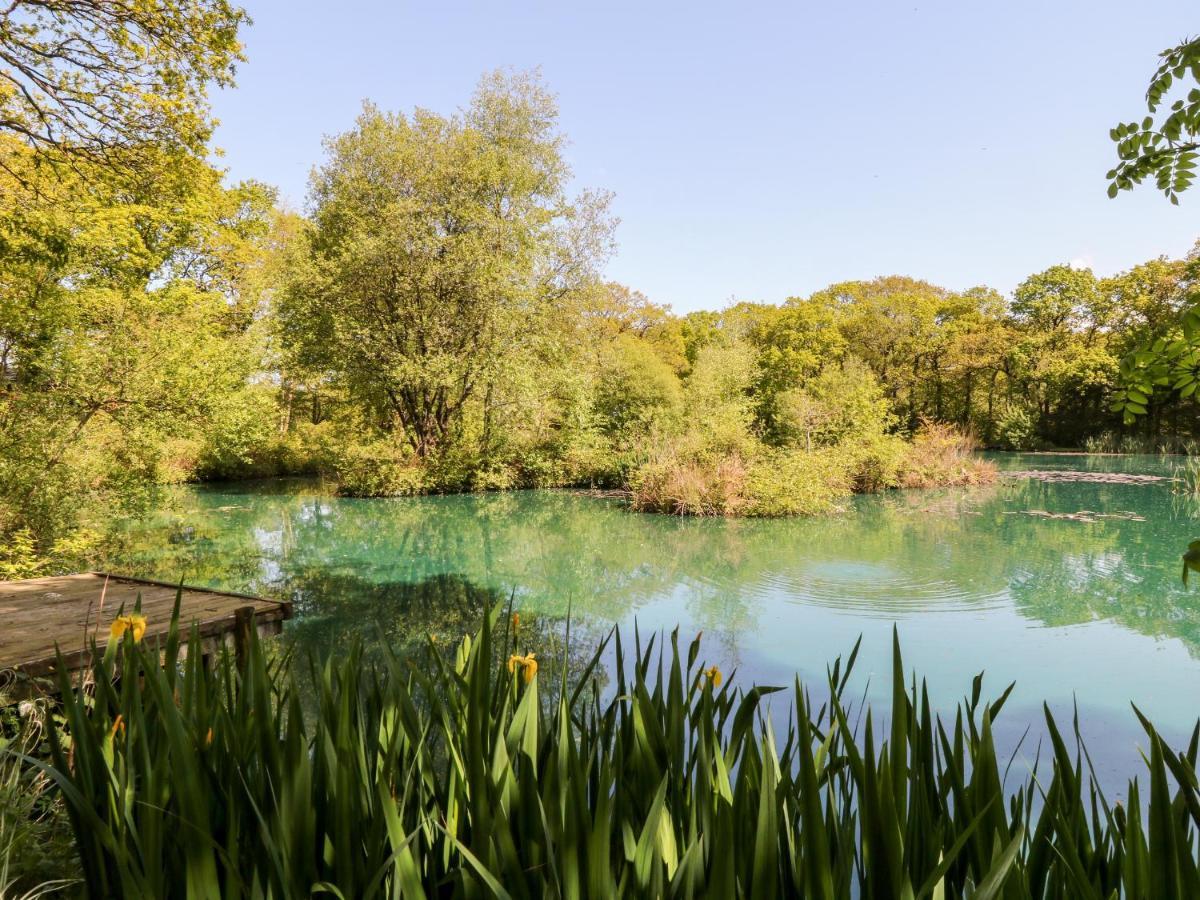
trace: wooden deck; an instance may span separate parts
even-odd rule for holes
[[[30,678],[45,677],[54,671],[57,645],[69,666],[76,669],[88,663],[92,636],[101,649],[108,642],[110,626],[123,605],[126,614],[133,611],[140,594],[142,615],[148,620],[144,641],[167,634],[179,585],[94,573],[86,573],[0,583],[0,670],[12,670]],[[265,635],[278,633],[291,613],[291,604],[245,595],[184,586],[182,593],[180,611],[181,629],[187,635],[192,623],[198,623],[201,637],[214,646],[232,638],[240,620]]]

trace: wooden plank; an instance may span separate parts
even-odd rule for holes
[[[57,648],[61,648],[68,666],[85,666],[90,655],[90,641],[94,638],[99,649],[107,645],[110,626],[120,611],[131,613],[140,600],[141,613],[147,620],[146,641],[167,635],[177,593],[180,597],[181,630],[187,633],[195,622],[203,639],[232,634],[237,624],[236,610],[244,609],[243,617],[261,632],[277,633],[291,613],[291,604],[234,592],[224,592],[190,586],[181,586],[164,582],[92,572],[0,583],[0,669],[11,668],[29,675],[42,675],[54,669]]]

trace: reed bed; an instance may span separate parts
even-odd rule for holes
[[[780,687],[739,688],[700,660],[700,639],[681,647],[676,635],[628,644],[614,631],[575,685],[555,679],[518,645],[506,612],[488,614],[478,633],[453,648],[431,643],[417,666],[393,657],[369,665],[357,649],[313,669],[254,643],[240,665],[228,656],[207,668],[173,630],[162,647],[144,647],[130,634],[96,661],[87,689],[63,681],[67,741],[55,738],[52,763],[37,764],[59,787],[70,813],[84,878],[91,896],[138,898],[688,897],[929,898],[1193,898],[1200,895],[1197,841],[1200,801],[1195,772],[1200,726],[1183,754],[1169,749],[1147,721],[1146,779],[1130,781],[1125,805],[1109,803],[1097,786],[1076,729],[1064,733],[1046,710],[1049,741],[1038,773],[1008,773],[991,734],[1009,692],[984,703],[979,678],[951,720],[935,716],[923,685],[907,681],[897,641],[887,726],[845,698],[857,651],[833,664],[812,693],[797,681],[778,698],[794,711],[776,734],[763,702]]]

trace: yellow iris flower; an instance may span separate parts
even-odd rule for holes
[[[113,622],[110,628],[110,640],[120,640],[128,630],[136,643],[141,641],[146,630],[147,622],[143,616],[137,613],[123,616],[118,616]]]
[[[723,679],[723,676],[719,668],[715,664],[708,669],[703,673],[707,677],[714,687],[719,687]]]
[[[530,683],[537,672],[538,668],[538,664],[532,652],[524,656],[516,654],[510,656],[507,666],[510,674],[515,672],[519,666],[522,671],[523,678],[526,684]]]

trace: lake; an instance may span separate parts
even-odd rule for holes
[[[682,641],[704,632],[704,656],[747,686],[752,682],[790,685],[796,675],[819,689],[827,664],[863,638],[856,688],[877,701],[889,697],[892,628],[898,628],[907,668],[926,680],[938,707],[951,711],[978,672],[986,671],[985,695],[1018,684],[997,729],[1011,748],[1031,728],[1018,758],[1034,757],[1043,701],[1067,718],[1077,703],[1088,745],[1104,781],[1115,787],[1137,768],[1137,748],[1146,744],[1129,705],[1133,701],[1175,742],[1184,742],[1200,711],[1200,575],[1189,591],[1180,583],[1180,554],[1200,532],[1200,502],[1172,494],[1170,484],[1064,482],[1004,478],[996,486],[856,496],[841,516],[799,520],[700,520],[631,513],[618,502],[558,491],[372,500],[337,498],[316,482],[287,480],[180,488],[168,510],[131,528],[119,568],[130,574],[282,596],[297,603],[291,636],[315,652],[331,653],[353,635],[400,644],[429,629],[451,639],[462,635],[479,604],[510,596],[537,642],[559,629],[569,607],[581,644],[613,624],[647,633],[679,627]],[[1169,475],[1179,460],[1156,457],[997,454],[1000,468]]]

